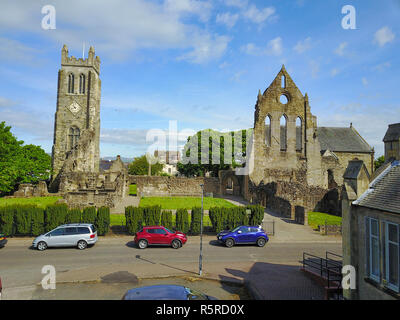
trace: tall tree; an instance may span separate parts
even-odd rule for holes
[[[33,145],[27,145],[23,146],[23,141],[17,139],[11,132],[11,126],[6,126],[5,122],[0,122],[0,195],[4,195],[13,191],[19,183],[34,183],[43,180],[49,179],[51,172],[51,157],[45,153],[41,147]]]
[[[146,156],[147,155],[143,155],[139,157],[135,157],[133,161],[130,164],[128,170],[130,175],[148,175],[149,167],[149,163]],[[158,175],[162,170],[164,166],[162,163],[151,164],[151,175]]]

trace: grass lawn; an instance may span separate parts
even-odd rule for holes
[[[201,207],[201,197],[144,197],[140,199],[140,207],[160,205],[162,209],[181,209],[179,208],[187,209],[191,209],[194,207]],[[204,210],[209,210],[210,208],[215,206],[220,207],[235,207],[235,205],[229,202],[224,199],[218,198],[204,197],[204,201],[203,206]]]
[[[320,212],[309,212],[308,215],[308,224],[314,229],[318,229],[318,225],[324,225],[325,223],[328,225],[341,225],[342,223],[342,217]]]
[[[45,208],[46,206],[54,204],[57,200],[62,198],[63,197],[54,196],[50,196],[48,197],[41,197],[21,198],[10,198],[4,199],[6,198],[0,198],[0,206],[15,205],[22,204],[20,205],[32,204],[36,205],[40,207]]]
[[[137,186],[136,184],[133,184],[129,185],[129,195],[137,195]]]
[[[121,214],[111,214],[110,217],[110,226],[116,226],[125,225],[125,215]],[[211,221],[208,215],[205,214],[203,217],[203,225],[206,226],[212,226]],[[175,226],[176,217],[174,213],[172,216],[173,223]],[[189,225],[191,220],[191,215],[189,213]]]

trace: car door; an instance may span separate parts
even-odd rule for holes
[[[78,240],[79,236],[77,229],[77,227],[66,227],[65,230],[64,237],[65,245],[68,246],[73,246],[77,245]]]
[[[254,228],[250,227],[249,229],[248,236],[247,235],[248,242],[256,242],[259,236],[258,228]]]
[[[64,228],[57,228],[49,233],[48,236],[47,244],[50,248],[51,247],[63,246],[64,241],[63,236],[64,238]]]
[[[242,228],[241,226],[237,232],[236,241],[236,242],[240,243],[244,243],[249,241],[248,239],[248,235],[249,229],[248,227],[242,226]]]
[[[159,243],[162,244],[169,244],[170,240],[169,235],[168,237],[168,232],[162,228],[157,228],[156,231],[159,236]]]

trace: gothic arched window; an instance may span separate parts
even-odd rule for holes
[[[296,122],[296,151],[302,151],[302,134],[303,130],[302,125],[302,119],[299,117],[297,117]]]
[[[69,150],[74,149],[72,148],[76,146],[80,136],[80,132],[79,128],[75,127],[71,127],[69,130]]]
[[[80,75],[79,89],[79,93],[81,94],[85,94],[85,75],[83,74]]]
[[[287,116],[284,114],[283,114],[280,120],[280,147],[281,151],[286,151],[287,149]]]
[[[271,145],[271,118],[268,114],[265,120],[265,143],[267,147],[270,147]]]
[[[74,93],[74,76],[71,72],[68,77],[68,93]]]

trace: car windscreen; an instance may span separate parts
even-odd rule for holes
[[[240,225],[239,227],[237,227],[230,232],[235,232],[239,230],[240,229]]]
[[[170,233],[175,233],[167,228],[164,229],[166,230]]]

